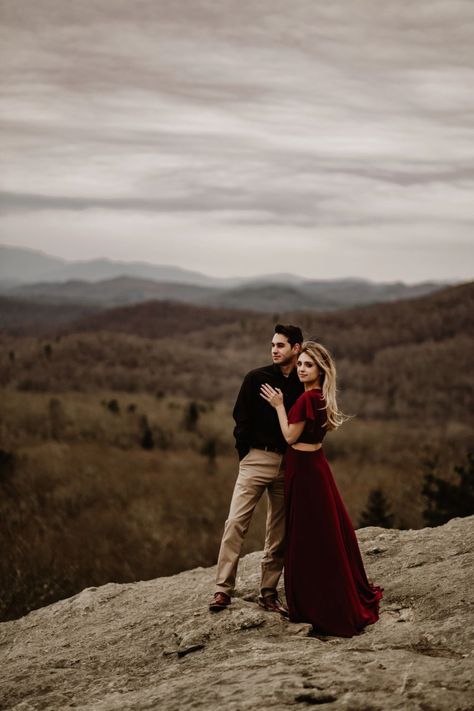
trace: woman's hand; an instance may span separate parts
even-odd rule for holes
[[[272,407],[276,408],[284,403],[282,391],[278,388],[275,389],[266,383],[261,386],[261,391],[260,393],[261,397],[265,399]]]

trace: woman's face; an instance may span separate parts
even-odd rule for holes
[[[320,371],[318,367],[306,352],[299,355],[297,363],[297,371],[300,381],[307,385],[316,385],[318,380]]]

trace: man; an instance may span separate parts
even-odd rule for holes
[[[236,401],[233,413],[236,424],[234,432],[240,463],[236,482],[218,556],[215,594],[209,605],[210,611],[218,611],[226,608],[231,602],[241,550],[254,510],[264,491],[268,493],[265,543],[262,564],[261,586],[258,602],[264,609],[277,612],[286,616],[288,612],[277,597],[277,585],[283,568],[285,523],[284,504],[284,455],[286,443],[282,435],[275,409],[270,407],[260,394],[261,385],[267,383],[283,392],[286,410],[289,410],[304,389],[298,378],[295,366],[303,339],[301,329],[297,326],[276,324],[271,349],[273,364],[250,371],[245,377]]]

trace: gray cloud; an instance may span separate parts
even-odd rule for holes
[[[279,226],[287,235],[273,255],[275,271],[288,260],[285,244],[298,241],[301,229],[316,252],[322,239],[333,269],[348,275],[355,261],[344,254],[375,244],[394,245],[393,231],[409,234],[414,253],[425,247],[428,234],[437,253],[428,260],[434,275],[462,276],[457,256],[449,262],[449,243],[466,244],[467,227],[474,217],[469,195],[474,181],[472,112],[474,67],[469,21],[474,19],[474,5],[467,0],[421,1],[402,5],[383,0],[361,0],[357,3],[296,0],[290,5],[269,0],[172,2],[109,0],[71,4],[56,0],[2,0],[1,62],[2,204],[5,215],[0,232],[5,242],[42,247],[66,257],[77,252],[78,225],[95,234],[95,249],[113,257],[116,248],[105,234],[116,234],[122,257],[146,259],[157,254],[156,242],[146,247],[151,234],[178,233],[198,235],[204,252],[238,235],[242,245],[249,239],[267,240]],[[247,254],[229,245],[232,268],[243,273],[248,266]],[[144,235],[124,246],[131,229],[123,215],[136,216]],[[223,249],[220,264],[212,262],[216,273],[231,273]],[[60,241],[55,228],[55,215],[64,222]],[[301,258],[300,272],[306,267],[307,251]],[[410,273],[415,280],[417,264],[412,265]],[[84,217],[72,224],[74,212]],[[192,253],[182,248],[181,260]]]

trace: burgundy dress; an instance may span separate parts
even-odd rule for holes
[[[383,588],[371,585],[367,579],[355,532],[322,449],[311,452],[296,450],[289,446],[286,455],[285,482],[286,539],[284,578],[290,621],[311,623],[316,633],[345,637],[350,637],[360,632],[365,626],[378,621],[378,610]],[[302,394],[288,413],[288,423],[306,421],[305,428],[298,442],[321,442],[325,434],[324,424],[326,420],[325,401],[320,390],[309,390]]]

